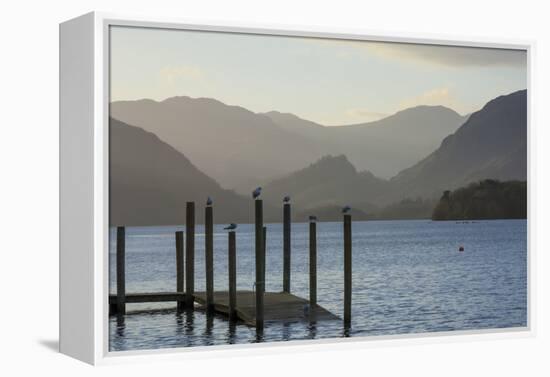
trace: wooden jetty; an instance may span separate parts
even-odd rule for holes
[[[340,318],[322,307],[317,305],[310,307],[309,301],[305,299],[286,292],[264,292],[263,306],[264,304],[263,317],[263,321],[276,321],[291,322],[308,321],[339,320]],[[237,291],[236,299],[237,301],[236,313],[238,318],[248,325],[252,326],[256,326],[256,320],[255,291]],[[214,310],[218,313],[225,315],[229,315],[229,293],[226,291],[219,291],[214,293]],[[206,294],[198,291],[195,295],[195,301],[202,305],[206,305]]]
[[[316,305],[310,307],[309,301],[305,299],[286,292],[264,292],[264,321],[276,322],[277,321],[288,322],[336,320],[342,319],[320,306]],[[256,326],[255,291],[236,291],[236,298],[237,304],[235,312],[237,319],[250,326]],[[162,292],[160,293],[131,293],[126,295],[126,303],[174,302],[185,301],[185,292]],[[217,313],[229,317],[229,291],[215,291],[213,297],[213,310]],[[194,302],[200,305],[200,309],[207,310],[207,292],[194,292]],[[109,299],[110,315],[116,314],[116,294],[110,294]]]
[[[206,207],[205,246],[206,292],[194,292],[195,246],[195,202],[188,202],[186,208],[186,230],[175,232],[176,291],[172,292],[127,293],[125,281],[125,227],[117,228],[117,292],[109,295],[109,314],[121,316],[126,315],[126,303],[173,302],[177,304],[177,310],[194,310],[196,303],[210,317],[215,313],[225,316],[232,322],[241,321],[248,326],[254,326],[260,334],[263,330],[265,321],[271,322],[276,321],[287,322],[337,320],[343,320],[317,304],[317,234],[315,221],[309,223],[310,263],[309,269],[310,275],[309,300],[290,293],[290,203],[284,203],[283,292],[265,292],[265,265],[267,228],[263,224],[263,204],[261,200],[255,200],[255,258],[256,278],[253,284],[254,290],[236,290],[236,235],[234,230],[228,231],[228,253],[229,291],[213,291],[213,212],[211,203]],[[345,213],[344,218],[344,327],[349,328],[351,324],[351,216]]]

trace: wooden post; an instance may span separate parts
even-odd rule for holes
[[[290,285],[291,263],[291,208],[290,203],[285,203],[283,207],[283,292],[290,293]]]
[[[263,332],[264,324],[264,285],[263,268],[264,264],[263,231],[263,204],[262,200],[255,200],[255,259],[256,279],[255,286],[256,292],[255,296],[256,328],[257,332]]]
[[[313,310],[317,303],[317,254],[316,231],[316,221],[311,221],[309,225],[309,286],[309,290],[310,310]]]
[[[262,260],[262,278],[263,286],[262,284],[264,294],[265,294],[266,288],[266,263],[267,241],[267,227],[263,225],[262,238],[262,249],[263,253]]]
[[[345,326],[349,327],[351,323],[351,311],[352,289],[352,229],[351,214],[345,214],[344,217],[344,322]]]
[[[186,303],[185,305],[187,310],[193,310],[194,306],[194,267],[195,233],[195,202],[186,202],[186,245],[185,249],[186,255],[186,261],[185,265],[186,269],[186,290],[185,297]]]
[[[183,231],[176,231],[175,235],[176,249],[176,271],[177,275],[176,286],[176,290],[179,294],[184,292],[184,243]],[[183,300],[178,300],[177,305],[177,310],[181,310],[184,308],[185,304]]]
[[[125,231],[125,227],[117,227],[117,301],[117,305],[116,309],[118,315],[123,315],[126,313],[125,308],[125,300],[126,302],[125,293]]]
[[[207,313],[213,312],[214,304],[214,283],[213,252],[213,210],[212,206],[207,206],[205,210],[205,253],[206,275],[206,305]]]
[[[228,263],[229,285],[229,321],[237,321],[236,308],[237,304],[236,293],[236,235],[234,231],[230,231],[228,234]]]

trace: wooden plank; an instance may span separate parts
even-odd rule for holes
[[[340,320],[340,318],[327,310],[318,305],[314,307],[310,306],[308,300],[299,297],[285,292],[265,292],[264,297],[264,321],[291,322],[307,321]],[[255,309],[255,292],[251,291],[237,291],[237,305],[236,312],[239,319],[249,326],[256,326]],[[229,311],[229,292],[225,291],[219,291],[214,293],[214,310],[219,313],[228,315]],[[200,304],[206,304],[206,294],[203,292],[195,292],[195,300]]]
[[[121,315],[125,314],[125,249],[125,227],[117,227],[117,243],[116,247],[117,253],[116,252],[117,266],[117,285],[116,306],[116,310],[117,314]]]
[[[186,300],[185,305],[187,310],[193,310],[194,276],[194,262],[195,240],[195,202],[186,202],[186,246],[185,244],[186,260],[185,265],[186,269],[185,276],[186,274]]]
[[[183,293],[184,291],[184,242],[183,231],[178,231],[175,233],[176,247],[176,270],[177,274],[176,291]],[[185,304],[183,300],[179,300],[177,305],[177,309],[180,310],[184,309]]]
[[[234,321],[238,318],[236,311],[237,302],[236,279],[236,235],[234,231],[230,231],[228,234],[228,265],[229,285],[228,312],[230,321]]]
[[[349,327],[351,324],[351,311],[352,289],[352,228],[351,215],[345,213],[344,218],[344,325]]]
[[[309,298],[311,306],[317,305],[317,246],[316,239],[317,241],[316,230],[316,224],[313,220],[309,224]]]
[[[340,320],[340,318],[319,305],[311,306],[308,300],[285,292],[264,292],[264,321],[285,322]],[[256,299],[256,295],[254,291],[235,291],[235,297],[236,303],[235,312],[236,318],[250,326],[256,326],[255,307]],[[157,292],[153,293],[130,293],[126,295],[126,303],[176,302],[185,300],[185,294],[180,292]],[[218,313],[229,317],[230,313],[230,296],[228,291],[219,291],[214,293],[214,299],[213,310]],[[201,305],[206,306],[206,292],[196,292],[193,299]],[[109,297],[110,314],[116,314],[116,294],[111,294]]]
[[[214,279],[213,244],[213,210],[212,206],[207,206],[205,209],[205,272],[206,280],[207,302],[206,306],[208,311],[212,309],[213,303]]]
[[[255,268],[256,272],[255,287],[255,323],[257,331],[263,331],[264,321],[264,275],[263,270],[265,255],[264,256],[263,237],[263,205],[262,200],[255,200]]]
[[[283,207],[283,291],[290,293],[291,271],[291,207],[290,203],[285,203]]]
[[[185,298],[185,294],[182,292],[155,292],[153,293],[130,293],[126,294],[126,303],[137,303],[160,302],[174,302],[183,301]],[[109,304],[116,304],[117,296],[112,293],[109,297]]]

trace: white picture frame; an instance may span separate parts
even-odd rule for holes
[[[519,49],[527,51],[527,90],[531,88],[531,62],[534,46],[533,41],[495,40],[431,36],[416,34],[395,34],[349,30],[344,28],[332,29],[301,26],[262,25],[212,22],[197,24],[181,20],[141,17],[92,12],[60,24],[60,352],[91,364],[105,364],[150,359],[195,357],[246,352],[252,354],[270,352],[292,352],[297,347],[317,349],[376,346],[387,343],[402,342],[465,341],[534,335],[533,301],[533,255],[529,241],[527,255],[528,277],[528,302],[527,324],[526,328],[465,331],[423,334],[295,341],[291,343],[276,343],[167,349],[144,351],[109,352],[108,347],[108,169],[108,138],[109,44],[108,31],[110,26],[128,26],[293,36],[415,43],[477,47]],[[528,146],[530,151],[532,100],[529,90],[528,103]],[[533,217],[529,216],[528,236],[530,240]],[[531,159],[528,158],[528,177],[531,178]],[[529,194],[528,210],[531,214],[532,205]]]

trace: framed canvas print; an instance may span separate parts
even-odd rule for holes
[[[485,41],[433,40],[410,36],[366,35],[346,31],[261,29],[237,25],[200,25],[90,13],[60,25],[60,203],[61,230],[60,255],[60,351],[93,364],[130,356],[205,350],[249,349],[270,345],[399,339],[430,335],[490,336],[493,332],[530,332],[528,217],[529,44]]]

